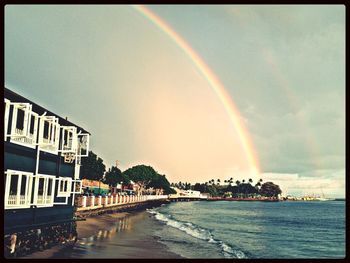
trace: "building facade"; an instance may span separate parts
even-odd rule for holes
[[[21,233],[33,229],[39,229],[50,226],[69,223],[74,221],[74,204],[75,196],[81,193],[81,181],[79,177],[81,158],[88,157],[90,133],[78,126],[14,92],[5,87],[4,92],[4,201],[4,230],[5,236]]]

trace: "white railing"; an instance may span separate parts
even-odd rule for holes
[[[15,134],[13,135],[19,135],[19,136],[23,135],[24,131],[20,129],[16,128],[15,129]]]
[[[97,208],[103,206],[114,206],[122,204],[143,202],[151,200],[163,200],[168,198],[168,196],[166,195],[152,195],[130,196],[120,195],[116,195],[114,196],[108,196],[104,197],[100,196],[98,197],[92,196],[88,197],[86,196],[82,196],[80,207],[86,208],[87,206],[91,209],[92,208]],[[95,202],[95,197],[98,201]],[[39,203],[39,198],[38,201]]]
[[[41,148],[52,151],[56,151],[58,149],[57,145],[55,141],[51,141],[47,138],[43,138],[43,145],[41,145]]]
[[[49,194],[46,198],[42,195],[38,195],[37,199],[37,203],[38,205],[42,205],[51,204],[52,202],[52,196],[50,195]]]
[[[17,199],[17,195],[9,195],[7,200],[7,204],[8,206],[12,206],[25,205],[27,202],[26,196],[24,195],[20,195],[19,200]]]
[[[15,137],[12,138],[12,140],[17,141],[22,143],[33,144],[34,142],[34,135],[31,133],[30,133],[26,136],[22,135],[24,134],[24,131],[20,129],[16,128],[14,134]],[[18,136],[25,136],[23,137],[17,137]]]

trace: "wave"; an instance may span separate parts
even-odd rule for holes
[[[218,246],[221,252],[225,258],[247,258],[247,256],[241,251],[233,248],[227,244],[220,240],[215,240],[210,230],[200,227],[190,222],[185,222],[173,219],[170,215],[166,215],[154,210],[148,209],[147,208],[147,212],[154,215],[157,220],[161,221],[170,226],[180,230],[186,233],[191,236],[208,242]]]

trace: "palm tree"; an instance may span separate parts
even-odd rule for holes
[[[220,179],[217,179],[217,183],[219,186],[220,182]]]
[[[238,180],[236,180],[236,185],[239,186],[241,182]]]
[[[249,182],[250,183],[254,182],[253,181],[250,177]]]
[[[242,183],[245,183],[245,179],[244,180],[243,178]]]
[[[225,185],[228,181],[226,180],[224,180]]]

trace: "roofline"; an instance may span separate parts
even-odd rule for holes
[[[48,116],[54,116],[58,118],[59,118],[59,122],[61,125],[70,126],[75,126],[83,132],[88,134],[90,135],[92,134],[85,129],[67,120],[67,119],[60,116],[30,100],[15,92],[5,87],[4,88],[4,98],[8,99],[12,102],[18,102],[29,103],[33,105],[33,111],[41,115],[46,112]],[[10,97],[14,97],[15,101],[9,98]]]

